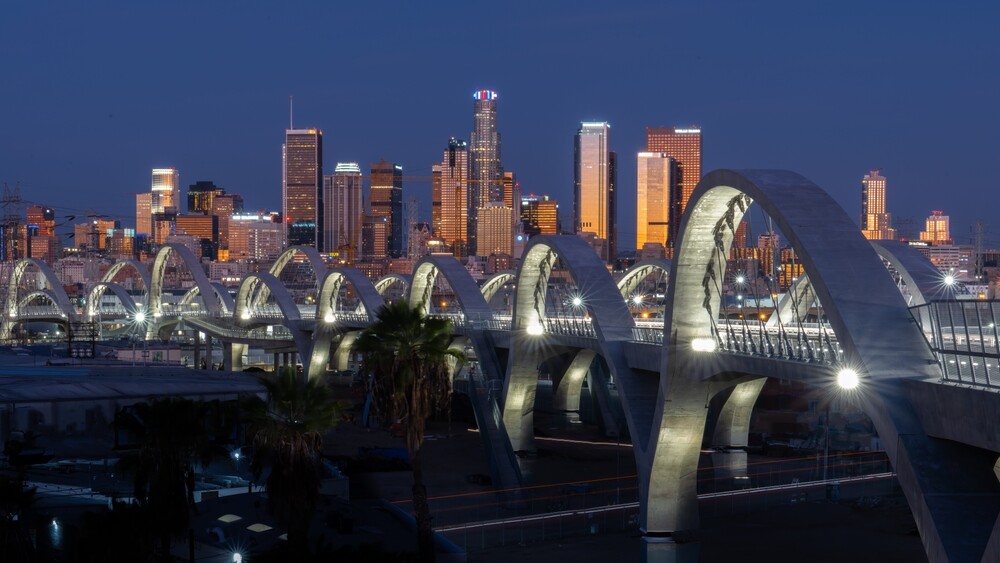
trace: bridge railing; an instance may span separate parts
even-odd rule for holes
[[[740,323],[720,322],[716,327],[716,339],[719,350],[731,353],[810,363],[835,364],[841,360],[843,353],[832,330],[828,326],[816,324],[809,325],[805,323],[787,326],[768,327],[761,322],[751,323]]]
[[[944,380],[960,383],[1000,388],[1000,310],[1000,300],[950,300],[932,302],[911,308],[911,313],[921,328],[940,365]]]

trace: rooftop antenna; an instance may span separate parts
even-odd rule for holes
[[[289,129],[294,129],[293,124],[293,96],[289,95]]]

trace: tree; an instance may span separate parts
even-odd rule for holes
[[[452,364],[465,360],[458,351],[450,349],[452,326],[450,320],[425,316],[421,303],[413,307],[403,299],[386,304],[379,310],[377,321],[363,332],[354,345],[363,358],[361,371],[368,377],[374,405],[384,425],[396,419],[403,424],[413,475],[412,493],[417,530],[417,544],[420,561],[433,562],[435,555],[431,518],[423,475],[421,452],[427,418],[446,405],[451,393],[450,377]]]
[[[207,426],[212,404],[180,398],[164,398],[145,403],[139,403],[117,413],[114,424],[116,432],[128,433],[135,441],[136,451],[121,458],[118,465],[122,472],[133,475],[134,494],[137,503],[147,514],[149,526],[159,534],[160,556],[165,560],[170,560],[171,537],[183,537],[189,530],[191,515],[195,510],[194,496],[196,465],[204,466],[223,454],[222,448],[213,443],[213,433]]]
[[[265,470],[269,470],[265,483],[269,510],[279,524],[287,528],[288,545],[292,556],[303,557],[307,551],[308,529],[316,508],[323,471],[322,462],[323,433],[336,426],[345,407],[342,403],[334,402],[327,386],[318,380],[301,381],[293,367],[275,376],[264,374],[257,378],[267,390],[267,400],[255,396],[246,401],[245,407],[253,448],[251,467],[255,480],[260,480]]]

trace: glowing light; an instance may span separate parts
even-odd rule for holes
[[[239,552],[235,552],[233,555],[232,559],[233,563],[242,563],[243,559],[241,554]]]
[[[639,305],[643,304],[643,296],[641,295],[635,295],[632,300],[634,304]]]
[[[943,281],[945,285],[949,286],[954,285],[955,281],[956,281],[953,275],[949,274],[944,277]]]
[[[746,283],[746,277],[742,275],[738,275],[735,280],[737,284],[742,284]]]
[[[250,313],[248,310],[244,310],[241,315],[241,319],[245,320],[249,320],[250,318]]]
[[[447,307],[448,303],[447,301],[441,301],[440,305],[442,308]]]
[[[692,339],[691,346],[694,351],[703,352],[711,352],[716,350],[716,342],[714,338],[706,338],[705,337]]]
[[[135,313],[135,321],[138,323],[144,323],[146,320],[146,315],[143,311],[139,311]]]
[[[335,317],[333,313],[331,312],[327,312],[324,317],[324,321],[327,323],[331,323],[335,322]]]
[[[526,329],[527,334],[534,336],[538,336],[544,334],[544,327],[536,321],[528,325]]]
[[[583,302],[582,298],[578,297],[573,297],[572,302],[573,306],[580,307],[583,303]]]
[[[858,387],[860,380],[857,372],[849,368],[842,368],[837,375],[837,383],[839,387],[846,390],[850,390]]]

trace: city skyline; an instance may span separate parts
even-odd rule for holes
[[[893,20],[893,27],[867,35],[856,10],[831,7],[815,18],[791,4],[781,3],[752,9],[738,4],[661,6],[631,5],[613,10],[583,3],[570,16],[559,4],[530,10],[516,6],[485,25],[510,32],[520,40],[465,55],[448,49],[473,40],[471,30],[397,49],[418,28],[435,30],[458,17],[475,17],[481,8],[467,6],[444,18],[445,6],[425,10],[397,6],[362,52],[344,38],[318,37],[307,41],[317,54],[340,48],[346,73],[361,76],[361,88],[336,89],[322,73],[303,81],[301,70],[315,67],[316,55],[260,66],[289,50],[277,42],[276,23],[297,25],[334,14],[320,7],[298,13],[248,8],[234,14],[222,7],[178,8],[174,11],[132,7],[108,15],[71,6],[6,8],[0,23],[0,41],[13,55],[4,63],[16,88],[5,91],[1,117],[11,134],[0,142],[0,182],[21,182],[24,199],[56,207],[61,216],[88,209],[127,221],[133,212],[125,195],[143,190],[151,167],[177,167],[188,180],[211,179],[229,192],[242,194],[251,209],[280,209],[280,158],[275,149],[287,121],[287,96],[295,95],[297,123],[319,126],[327,133],[326,160],[372,162],[382,158],[402,165],[409,175],[427,177],[443,139],[467,137],[470,93],[486,87],[501,94],[504,165],[516,170],[525,192],[546,193],[563,202],[572,201],[572,149],[568,141],[580,120],[607,120],[615,129],[615,152],[629,159],[642,149],[644,127],[699,125],[706,131],[703,168],[781,167],[799,172],[825,188],[849,211],[858,214],[857,177],[875,167],[892,178],[891,214],[919,222],[934,208],[950,214],[955,241],[967,242],[970,225],[979,217],[987,221],[987,240],[996,246],[996,229],[980,211],[994,201],[985,164],[996,149],[988,133],[999,124],[990,104],[999,86],[991,73],[982,73],[1000,54],[995,38],[983,32],[996,6],[948,15],[958,25],[941,27],[937,11],[915,6],[903,14],[882,6],[866,7],[864,21]],[[417,69],[447,52],[463,63],[478,57],[483,63],[434,80],[430,87],[375,92],[372,72],[393,68],[404,84],[424,84]],[[230,20],[244,30],[223,46],[149,44],[144,35],[159,29],[214,30]],[[606,54],[577,37],[607,24],[635,28]],[[625,159],[620,167],[620,226],[634,216],[635,164]],[[624,60],[614,80],[580,89],[577,77],[584,68]],[[404,197],[421,201],[421,219],[429,218],[430,182],[407,182]],[[678,36],[666,47],[656,39],[659,21],[677,22]],[[172,72],[184,95],[150,86],[162,71]],[[695,40],[707,24],[728,39],[708,44]],[[781,31],[765,38],[744,28],[748,19]],[[690,77],[685,88],[663,88],[674,72]],[[363,19],[369,8],[347,7],[339,17]],[[658,59],[632,62],[629,53],[660,52]],[[960,135],[928,136],[928,129],[958,128]],[[620,248],[627,248],[636,234],[622,227]],[[147,19],[152,30],[129,25],[138,16]],[[141,61],[151,72],[122,72]],[[580,43],[580,51],[567,59],[565,45]],[[940,74],[932,84],[925,80],[930,65]],[[122,41],[135,48],[112,51]],[[737,96],[728,85],[742,83]],[[562,65],[536,65],[561,59]]]

